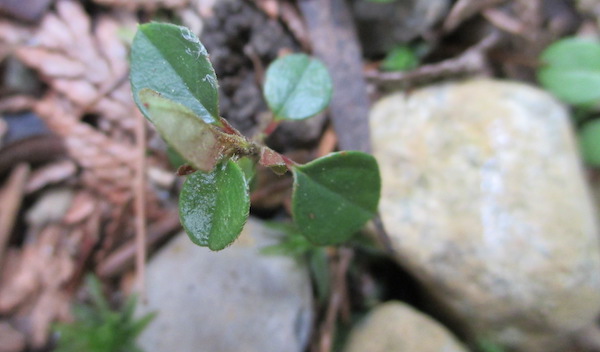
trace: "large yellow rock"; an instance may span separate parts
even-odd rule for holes
[[[400,302],[388,302],[380,305],[371,311],[365,319],[354,327],[346,344],[345,352],[468,352],[447,329],[435,321],[411,307]]]
[[[382,174],[382,195],[380,211],[399,261],[418,278],[454,317],[472,340],[483,338],[520,351],[565,351],[573,334],[593,322],[600,309],[600,257],[597,225],[566,109],[545,92],[523,84],[488,80],[475,80],[431,87],[405,94],[396,94],[380,100],[374,108],[370,119],[374,154],[379,161]]]

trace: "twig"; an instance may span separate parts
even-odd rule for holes
[[[147,235],[146,222],[146,158],[146,122],[141,113],[136,111],[135,115],[136,119],[135,133],[136,139],[136,147],[138,154],[136,162],[136,173],[133,186],[134,190],[135,214],[136,218],[135,221],[136,257],[136,268],[138,287],[141,296],[144,296],[145,286],[145,278],[146,240]]]
[[[333,128],[330,127],[325,130],[317,148],[316,157],[321,157],[326,155],[334,151],[337,144],[337,137]]]
[[[485,56],[485,52],[494,46],[499,41],[501,36],[498,32],[494,31],[477,44],[466,51],[458,57],[446,60],[439,63],[431,64],[422,66],[412,71],[404,72],[388,72],[372,71],[364,73],[367,79],[379,84],[390,84],[403,87],[416,84],[428,82],[442,78],[486,71],[487,67]]]
[[[13,112],[11,113],[28,110],[31,110],[35,103],[36,98],[30,96],[22,95],[13,96],[4,98],[0,101],[0,112]]]
[[[506,0],[458,0],[450,11],[443,25],[444,32],[450,32],[455,29],[464,21],[468,19],[472,16],[485,9],[499,4]]]
[[[308,32],[306,26],[299,13],[296,7],[288,2],[284,1],[280,3],[280,15],[281,21],[285,23],[288,29],[293,33],[295,37],[300,43],[304,51],[310,51],[311,47]]]
[[[65,159],[54,163],[37,168],[31,175],[25,188],[26,193],[29,194],[40,190],[49,184],[56,184],[74,176],[77,171],[77,167],[73,161],[68,159]]]
[[[346,276],[349,266],[354,254],[351,248],[339,248],[336,252],[337,255],[331,265],[333,275],[332,280],[332,291],[329,298],[329,302],[324,321],[321,326],[320,331],[318,350],[320,352],[327,352],[331,351],[335,335],[335,327],[338,316],[344,303],[347,299],[347,287]]]
[[[393,247],[392,243],[381,218],[381,214],[378,212],[372,221],[376,232],[377,239],[384,249],[390,256],[394,256],[399,257],[394,254],[397,254]]]
[[[366,83],[363,78],[363,63],[355,27],[355,23],[345,0],[304,0],[298,2],[299,8],[305,19],[311,40],[315,55],[322,59],[329,70],[333,83],[333,94],[329,110],[335,131],[339,140],[339,147],[343,150],[357,150],[367,152],[371,150],[368,118],[370,105]]]
[[[104,278],[112,278],[122,273],[132,265],[136,254],[137,246],[137,242],[129,242],[116,249],[104,260],[97,266],[97,275]],[[150,247],[163,239],[168,235],[180,228],[178,213],[175,210],[167,213],[156,222],[151,224],[148,228],[147,245]]]
[[[24,194],[24,190],[30,171],[30,165],[23,163],[19,163],[13,170],[4,188],[1,200],[0,223],[0,269],[2,268],[4,252],[10,238],[17,214],[20,208]]]
[[[99,102],[115,90],[128,81],[129,77],[129,70],[120,74],[116,80],[109,82],[98,88],[94,98],[83,106],[79,108],[79,111],[77,112],[77,116],[81,116],[93,109]]]
[[[251,60],[255,73],[255,78],[259,86],[262,86],[264,82],[265,70],[260,58],[256,53],[251,45],[246,45],[243,49],[245,55]]]
[[[55,135],[38,135],[19,140],[3,147],[0,151],[0,175],[5,175],[12,168],[20,162],[26,162],[32,164],[38,164],[57,159],[66,155],[66,149],[63,142],[63,139]]]
[[[522,36],[526,36],[527,27],[523,23],[502,11],[498,9],[494,8],[490,8],[483,11],[482,14],[485,19],[498,28],[509,33]]]

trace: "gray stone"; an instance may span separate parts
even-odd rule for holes
[[[399,302],[387,302],[376,307],[358,324],[352,330],[345,347],[345,352],[412,352],[416,351],[423,352],[466,352],[465,347],[444,327],[437,322],[406,304]]]
[[[450,0],[409,0],[386,2],[378,2],[367,0],[353,0],[352,5],[353,14],[356,19],[359,37],[361,41],[363,52],[368,56],[384,55],[393,47],[398,44],[407,43],[431,30],[436,23],[445,16],[449,9]]]
[[[380,164],[383,182],[380,211],[399,261],[409,269],[453,316],[472,340],[483,338],[520,351],[565,351],[572,335],[593,322],[600,309],[600,259],[597,224],[588,188],[583,179],[581,166],[566,109],[545,92],[523,84],[488,80],[474,80],[461,83],[436,86],[404,94],[395,94],[378,102],[371,114],[373,151]]]
[[[186,351],[236,352],[240,351],[257,352],[303,351],[308,341],[313,318],[311,285],[306,268],[292,258],[280,256],[266,256],[259,253],[261,247],[274,243],[278,233],[268,229],[260,222],[251,218],[239,239],[231,246],[220,252],[213,252],[195,245],[182,233],[152,259],[147,268],[147,305],[140,304],[139,315],[156,310],[159,315],[142,334],[139,341],[145,352]]]

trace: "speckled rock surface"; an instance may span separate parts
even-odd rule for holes
[[[211,252],[207,249],[195,246],[184,233],[179,235],[151,260],[147,268],[147,305],[140,304],[139,314],[151,311],[158,311],[158,316],[142,334],[138,342],[145,352],[186,351],[235,352],[260,352],[303,351],[308,341],[312,320],[312,294],[307,269],[289,257],[260,255],[259,248],[274,243],[276,233],[268,229],[259,221],[251,218],[239,239],[231,246],[219,252]]]
[[[353,328],[345,348],[345,352],[412,352],[416,351],[423,352],[466,352],[467,350],[448,330],[437,322],[406,304],[399,302],[388,302],[378,306],[371,311],[366,318]]]
[[[412,271],[453,316],[472,339],[486,338],[521,351],[564,351],[572,334],[593,321],[600,309],[600,260],[597,224],[565,108],[544,92],[523,84],[486,80],[475,80],[461,83],[436,86],[412,92],[408,95],[396,94],[379,101],[372,111],[371,123],[374,154],[379,161],[383,179],[380,212],[400,262]]]

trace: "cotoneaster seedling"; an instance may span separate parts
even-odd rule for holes
[[[131,83],[134,99],[140,110],[169,145],[190,164],[182,172],[188,175],[181,192],[179,202],[180,220],[189,237],[195,244],[217,250],[227,247],[238,237],[249,215],[250,201],[248,184],[252,175],[244,172],[239,164],[250,160],[272,169],[277,174],[293,172],[292,216],[300,232],[314,244],[331,245],[346,241],[376,214],[380,194],[381,182],[377,163],[371,155],[355,151],[344,151],[330,154],[303,165],[298,164],[264,145],[261,140],[282,120],[300,120],[308,118],[324,110],[329,103],[332,92],[331,79],[325,66],[319,61],[304,54],[291,54],[277,60],[270,65],[266,73],[264,88],[264,96],[272,113],[273,121],[258,140],[245,137],[218,114],[218,82],[207,52],[198,38],[188,28],[162,23],[140,24],[132,45],[131,62]]]

